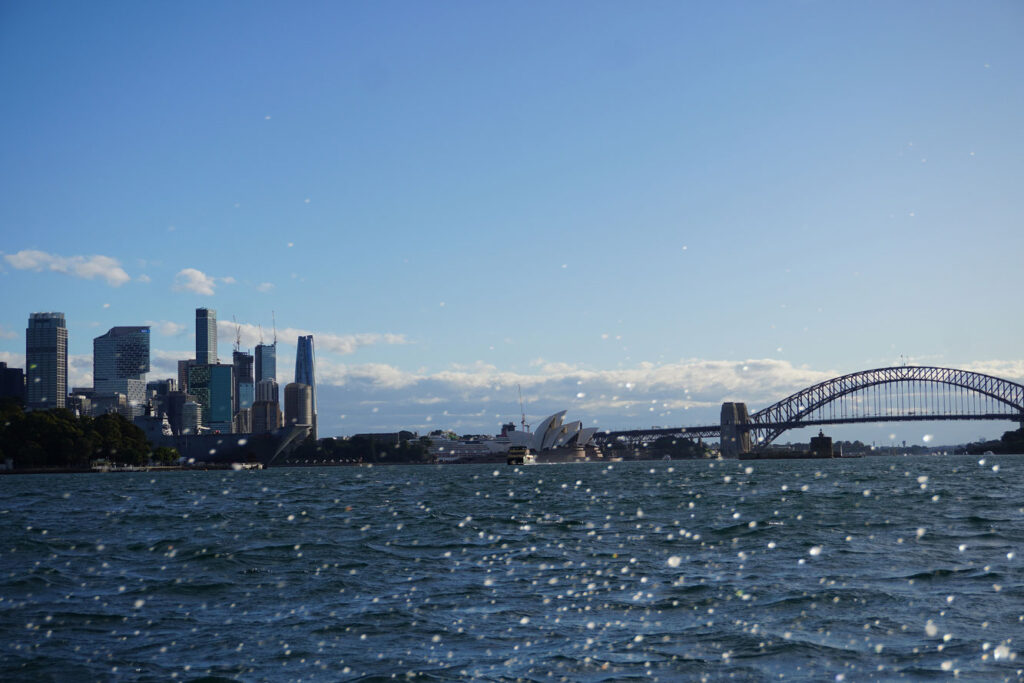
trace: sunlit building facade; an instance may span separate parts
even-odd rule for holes
[[[258,383],[264,380],[276,380],[276,341],[271,344],[257,344],[255,348],[255,382]]]
[[[217,319],[215,310],[204,308],[196,308],[196,362],[202,365],[214,364],[218,363],[217,346]]]
[[[95,396],[109,396],[122,393],[126,399],[129,411],[133,417],[143,414],[147,400],[145,375],[150,371],[150,328],[146,326],[118,326],[111,329],[105,334],[93,339],[93,383]]]
[[[31,313],[26,331],[26,404],[29,409],[65,408],[68,383],[67,343],[68,339],[64,314],[59,312]]]

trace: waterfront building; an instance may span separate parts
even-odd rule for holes
[[[197,365],[189,366],[188,377],[188,393],[195,397],[196,401],[201,407],[201,424],[215,431],[230,433],[232,426],[234,398],[233,366],[224,364]]]
[[[271,344],[267,344],[259,343],[255,348],[255,384],[265,380],[276,380],[276,341]]]
[[[142,415],[147,401],[145,375],[150,371],[150,328],[146,326],[120,326],[111,328],[106,334],[94,338],[93,349],[93,378],[94,392],[96,396],[106,396],[116,394],[122,394],[126,397],[132,417]]]
[[[59,312],[31,313],[26,331],[26,404],[29,409],[65,408],[68,384],[67,379],[67,344],[68,338],[64,314]]]
[[[312,435],[315,439],[317,435],[317,411],[314,354],[313,335],[298,336],[297,344],[295,378],[295,383],[307,385],[310,390],[310,403],[311,417],[310,422],[304,423],[310,425]],[[287,422],[287,395],[286,397],[286,424]]]
[[[286,386],[284,391],[285,399],[285,408],[284,412],[285,426],[300,425],[307,425],[312,427],[314,417],[313,412],[313,405],[312,388],[304,383],[294,382]]]
[[[203,308],[196,308],[196,363],[203,365],[218,364],[217,345],[217,325],[216,310]]]
[[[25,380],[24,371],[20,368],[9,368],[6,362],[0,362],[0,399],[5,398],[12,398],[22,402],[25,400]]]

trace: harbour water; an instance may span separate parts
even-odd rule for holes
[[[325,681],[342,680],[809,680],[1019,680],[1024,669],[1024,458],[1017,456],[954,456],[802,461],[671,461],[508,467],[504,465],[288,468],[270,470],[10,476],[0,479],[0,676],[4,681],[167,680]]]

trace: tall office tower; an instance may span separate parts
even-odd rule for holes
[[[8,368],[6,362],[0,362],[0,398],[12,398],[18,401],[24,401],[25,395],[25,379],[23,370],[20,368]]]
[[[252,419],[253,433],[260,433],[270,431],[281,427],[281,414],[279,400],[279,390],[277,382],[271,379],[265,379],[256,383],[255,392],[255,400],[252,410]]]
[[[255,389],[255,400],[260,401],[279,402],[279,388],[277,382],[271,379],[266,379],[261,381],[257,382]]]
[[[286,426],[299,425],[308,425],[312,428],[313,423],[312,398],[312,390],[310,386],[298,382],[289,384],[285,388],[285,406],[284,417]]]
[[[147,400],[145,376],[150,370],[150,326],[121,326],[112,328],[104,335],[94,338],[93,371],[94,392],[95,396],[109,396],[119,393],[124,395],[133,417],[143,415]]]
[[[202,408],[201,415],[201,424],[215,431],[230,433],[232,428],[234,398],[233,365],[214,364],[212,365],[194,365],[189,368],[188,385],[188,393],[193,396]]]
[[[67,331],[63,312],[31,313],[26,331],[26,404],[29,409],[63,408],[66,404],[67,384]]]
[[[196,362],[203,365],[214,364],[218,363],[217,346],[217,319],[215,310],[204,308],[196,308]]]
[[[233,409],[236,414],[242,410],[251,408],[254,400],[253,361],[253,356],[246,352],[233,351],[234,383],[234,404]]]
[[[264,401],[258,400],[254,402],[252,410],[252,433],[257,434],[272,431],[281,427],[281,413],[278,402],[274,401]]]
[[[181,360],[177,361],[178,377],[178,390],[185,392],[188,388],[188,369],[197,362],[193,359],[189,359],[187,360]]]
[[[257,344],[255,348],[255,382],[258,383],[263,380],[276,380],[276,341],[272,344]]]
[[[315,375],[313,335],[298,336],[296,358],[295,383],[304,384],[310,388],[311,400],[311,411],[312,417],[310,422],[313,439],[317,438],[317,409]]]

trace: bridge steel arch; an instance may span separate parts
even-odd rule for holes
[[[1024,385],[980,373],[950,368],[923,366],[898,366],[856,372],[822,382],[806,388],[750,416],[748,425],[743,425],[749,432],[756,447],[766,446],[788,429],[801,427],[801,421],[817,424],[823,423],[806,419],[824,406],[857,392],[876,386],[903,383],[924,382],[962,388],[989,398],[1010,408],[1005,419],[1024,422]],[[876,420],[881,422],[896,415],[879,415]]]

